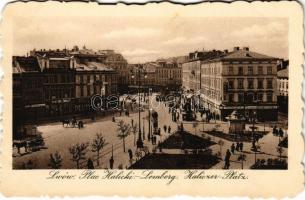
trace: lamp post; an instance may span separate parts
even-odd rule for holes
[[[138,129],[139,131],[137,143],[137,148],[142,148],[144,147],[143,144],[141,129],[141,98],[140,94],[141,80],[141,73],[145,74],[144,75],[144,79],[145,78],[147,77],[145,69],[144,70],[142,66],[139,66],[137,69],[138,86],[138,102],[139,100],[138,105],[138,113],[139,127]],[[135,76],[134,73],[131,69],[131,72],[132,76],[131,76],[134,80]]]
[[[150,96],[151,88],[149,88],[148,95],[148,118],[149,116],[148,123],[148,141],[150,141],[151,137],[151,117],[150,102]]]

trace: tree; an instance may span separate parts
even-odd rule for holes
[[[220,148],[220,156],[222,156],[222,147],[224,144],[223,140],[219,140],[218,143],[218,144]]]
[[[130,129],[131,129],[130,125],[129,125],[122,120],[121,119],[118,123],[118,137],[123,140],[123,148],[124,152],[126,152],[125,147],[125,139],[130,133]]]
[[[72,156],[72,161],[75,162],[78,170],[80,166],[79,165],[80,160],[85,159],[85,155],[87,152],[87,148],[89,145],[89,143],[82,143],[80,144],[78,143],[74,145],[70,147],[69,146],[69,151]]]
[[[282,155],[282,154],[284,151],[285,150],[281,147],[276,147],[277,149],[278,154],[279,152],[279,157],[281,161]]]
[[[97,166],[99,166],[100,162],[99,164],[100,154],[101,150],[107,145],[106,141],[101,133],[97,133],[95,137],[92,142],[91,146],[91,150],[92,152],[96,152],[97,154]]]
[[[56,151],[53,155],[51,152],[50,156],[49,161],[48,167],[49,166],[53,169],[61,169],[59,168],[63,165],[61,164],[62,162],[62,158],[60,154]]]

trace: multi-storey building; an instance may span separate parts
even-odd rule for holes
[[[24,124],[31,122],[37,122],[41,118],[45,116],[45,110],[46,106],[44,102],[44,93],[43,89],[44,77],[41,72],[39,64],[36,57],[28,57],[14,56],[12,60],[13,72],[13,134],[13,138],[16,139],[22,138],[26,135],[26,131],[24,131]]]
[[[171,62],[163,60],[159,60],[157,61],[158,65],[156,68],[156,82],[155,80],[156,85],[160,87],[165,88],[168,90],[175,90],[180,89],[182,82],[182,77],[181,73],[182,71],[181,69],[176,62]]]
[[[211,51],[197,51],[189,53],[188,59],[183,58],[183,60],[187,60],[185,62],[181,64],[182,68],[182,86],[183,90],[188,91],[196,92],[200,92],[201,88],[201,65],[203,61],[208,59],[222,54],[224,52],[213,50]]]
[[[146,74],[146,79],[145,77],[143,85],[149,87],[147,88],[152,88],[150,89],[155,90],[157,85],[156,86],[156,81],[158,77],[157,74],[157,68],[159,65],[155,62],[150,62],[145,64],[144,63],[144,67]]]
[[[126,92],[128,88],[128,82],[130,74],[130,70],[128,67],[128,63],[126,59],[124,58],[122,54],[118,53],[113,50],[99,50],[98,53],[106,56],[104,64],[118,72],[118,83],[119,87],[118,87],[120,92]]]
[[[75,60],[73,57],[59,56],[53,57],[51,54],[46,56],[39,56],[37,57],[39,61],[41,69],[44,75],[44,91],[46,107],[46,115],[50,117],[57,117],[66,115],[70,115],[74,113],[74,108],[75,86]]]
[[[277,58],[272,57],[253,52],[246,47],[242,49],[236,46],[232,52],[225,51],[222,55],[204,61],[201,66],[202,73],[201,78],[201,86],[203,105],[209,110],[219,116],[223,119],[235,110],[239,111],[247,118],[253,118],[271,120],[277,120],[277,89],[276,85],[277,71]]]
[[[92,112],[91,100],[92,95],[99,95],[106,100],[109,95],[117,93],[117,77],[118,75],[116,71],[102,63],[96,62],[76,62],[75,67],[76,70],[75,75],[75,112],[78,113],[84,113],[84,114]]]
[[[289,69],[288,67],[285,69],[283,69],[277,72],[277,74],[278,98],[277,96],[278,101],[279,111],[283,112],[284,113],[288,113],[288,87],[289,79],[288,77]]]

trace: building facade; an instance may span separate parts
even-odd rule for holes
[[[13,72],[12,76],[13,82],[13,106],[12,110],[13,116],[13,139],[18,139],[22,138],[26,136],[27,132],[24,125],[30,123],[30,122],[37,123],[39,119],[45,117],[45,113],[46,105],[44,101],[44,92],[43,88],[44,80],[44,76],[37,61],[36,57],[13,56],[12,63]]]
[[[174,62],[170,62],[163,60],[159,60],[157,61],[158,65],[156,68],[156,79],[155,84],[159,87],[164,88],[168,90],[179,90],[182,84],[182,71],[180,67],[178,67],[178,64]]]
[[[84,63],[76,63],[75,82],[75,112],[80,114],[84,114],[94,112],[91,102],[93,95],[98,95],[105,99],[111,95],[117,94],[117,85],[118,73],[111,68],[101,63],[91,62]]]
[[[201,66],[202,73],[201,80],[202,85],[201,88],[201,96],[204,107],[217,116],[221,117],[223,119],[235,110],[243,114],[247,119],[254,118],[260,120],[277,120],[277,66],[278,59],[250,51],[247,47],[240,49],[239,47],[235,47],[233,51],[229,52],[226,51],[220,56],[204,61]]]
[[[277,72],[277,80],[278,98],[277,96],[278,100],[279,111],[287,114],[288,112],[288,98],[289,80],[288,76],[289,72],[288,67],[285,69],[283,69]]]
[[[74,59],[71,57],[49,57],[43,56],[45,57],[38,57],[42,71],[44,75],[44,85],[43,83],[45,99],[46,107],[46,116],[51,117],[58,117],[62,116],[71,115],[74,113],[74,108],[75,86],[75,72]]]

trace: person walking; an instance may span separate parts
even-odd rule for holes
[[[240,151],[243,152],[243,142],[240,142]]]
[[[230,160],[231,154],[229,149],[227,149],[225,157],[225,162],[224,169],[229,169],[230,165]]]
[[[279,137],[283,137],[284,133],[281,127],[278,132],[279,133]]]
[[[231,147],[231,151],[233,155],[235,151],[235,146],[233,142],[232,144]]]
[[[240,143],[238,141],[236,144],[236,151],[240,151]]]
[[[112,155],[109,161],[110,165],[110,169],[113,169],[114,160]]]
[[[274,126],[273,129],[273,134],[276,136],[278,136],[278,131],[277,126]]]
[[[129,158],[131,161],[133,157],[133,153],[131,149],[128,149]]]
[[[163,128],[165,133],[166,133],[167,129],[167,126],[165,124]]]
[[[90,169],[94,169],[94,165],[92,160],[91,159],[90,157],[87,162],[87,168]]]

